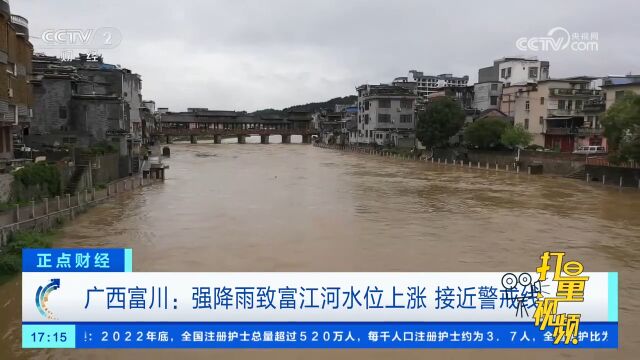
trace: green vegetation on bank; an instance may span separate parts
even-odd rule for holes
[[[495,148],[501,144],[501,138],[503,134],[510,125],[510,124],[503,119],[492,117],[487,117],[489,118],[480,119],[466,126],[464,130],[464,140],[469,144],[482,149]]]
[[[51,231],[44,233],[29,231],[21,231],[13,234],[8,241],[7,245],[0,250],[0,282],[7,279],[10,276],[21,272],[22,266],[22,248],[50,248],[53,242],[55,232]]]
[[[94,145],[88,148],[79,149],[80,154],[87,155],[92,155],[94,156],[99,155],[103,155],[108,154],[115,153],[119,150],[115,146],[110,143],[106,142],[102,142]]]
[[[514,149],[519,147],[524,148],[528,146],[533,139],[532,135],[520,124],[513,126],[503,118],[492,117],[488,117],[475,121],[464,128],[464,138],[466,143],[480,149],[490,149],[504,147],[508,147]]]
[[[602,121],[605,131],[605,136],[608,142],[610,160],[615,163],[629,161],[640,161],[640,95],[632,94],[627,94],[624,98],[614,103],[607,111]]]
[[[50,197],[60,195],[62,190],[61,185],[61,175],[59,169],[54,165],[50,165],[44,162],[40,162],[33,164],[29,164],[13,172],[14,180],[11,197],[12,203],[19,203],[45,197]]]
[[[449,98],[445,98],[428,104],[425,110],[418,113],[418,120],[416,126],[416,136],[427,149],[433,149],[447,145],[451,137],[458,133],[464,124],[465,118],[465,114],[458,103],[454,100]]]

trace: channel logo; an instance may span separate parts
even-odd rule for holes
[[[53,320],[56,319],[52,311],[48,307],[47,305],[49,298],[50,293],[60,288],[60,279],[56,278],[57,279],[51,279],[51,282],[45,286],[40,286],[37,291],[35,300],[36,306],[40,314],[45,318],[49,320]]]

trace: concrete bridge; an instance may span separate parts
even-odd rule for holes
[[[191,143],[197,143],[199,137],[213,137],[215,143],[219,145],[224,137],[238,137],[238,143],[245,143],[246,136],[259,135],[263,144],[269,143],[269,135],[282,135],[282,143],[291,143],[291,135],[301,135],[304,143],[311,143],[311,136],[318,133],[311,125],[312,118],[309,112],[287,112],[284,116],[278,115],[254,115],[243,112],[203,110],[192,111],[175,113],[169,112],[160,115],[160,128],[153,131],[152,136],[159,138],[165,138],[168,144],[171,137],[184,136],[190,137]]]

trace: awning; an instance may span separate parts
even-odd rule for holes
[[[570,117],[570,116],[568,117],[549,117],[545,120],[569,120],[574,118],[575,117]]]

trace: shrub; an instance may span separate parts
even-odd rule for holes
[[[29,164],[13,173],[15,182],[13,192],[13,196],[16,202],[29,200],[33,197],[48,196],[55,196],[61,194],[61,177],[60,172],[56,166],[47,164],[43,162],[33,164]],[[35,192],[35,196],[31,196],[30,192]]]
[[[6,246],[0,253],[0,275],[10,275],[21,271],[22,251],[23,248],[50,248],[53,240],[53,233],[42,233],[31,231],[21,231],[13,234]]]

